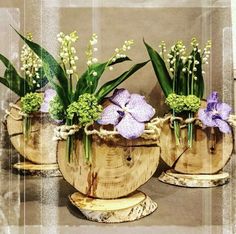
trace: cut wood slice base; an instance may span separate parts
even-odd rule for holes
[[[192,174],[183,174],[176,172],[172,170],[168,170],[168,171],[162,173],[158,179],[162,182],[167,183],[173,185],[184,187],[201,188],[205,188],[214,187],[218,186],[223,185],[229,182],[229,173],[225,172],[220,172],[216,174],[198,174],[200,175]]]
[[[20,162],[13,165],[13,167],[19,174],[24,175],[38,176],[49,177],[53,177],[62,176],[58,166],[58,164],[35,164],[31,162],[25,161],[27,162]]]
[[[91,198],[84,195],[78,192],[75,193],[69,196],[71,203],[80,210],[85,217],[89,220],[97,222],[110,223],[116,223],[127,222],[137,220],[150,214],[154,212],[157,208],[157,204],[149,197],[141,191],[136,191],[131,194],[125,197],[116,199],[101,199]]]

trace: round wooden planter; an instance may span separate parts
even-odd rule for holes
[[[23,124],[22,125],[22,120],[17,120],[13,119],[9,114],[7,117],[6,122],[7,128],[9,135],[11,141],[16,150],[25,158],[30,161],[37,164],[54,164],[57,162],[56,157],[56,150],[57,142],[52,140],[54,131],[56,124],[52,122],[47,114],[38,112],[40,113],[35,113],[31,119],[31,131],[28,139],[26,142],[23,132],[22,128]],[[11,108],[10,112],[13,116],[20,117],[18,112],[15,108]],[[16,105],[20,106],[20,101],[16,101]],[[55,166],[52,168],[55,169]]]
[[[157,141],[140,139],[132,140],[126,140],[120,137],[115,137],[111,140],[105,140],[93,134],[92,139],[92,158],[90,166],[85,160],[83,146],[79,137],[75,141],[75,149],[70,162],[66,157],[66,141],[59,141],[57,150],[58,162],[60,170],[65,180],[71,184],[78,192],[69,196],[71,203],[75,206],[85,215],[87,219],[98,222],[111,223],[115,223],[126,222],[136,220],[149,215],[157,209],[157,204],[146,195],[135,190],[149,180],[156,170],[159,163],[160,151]]]
[[[90,197],[106,199],[112,199],[125,196],[133,192],[143,184],[149,180],[156,170],[159,163],[160,149],[156,141],[140,139],[132,140],[126,140],[120,137],[115,137],[114,140],[104,140],[93,134],[92,151],[92,161],[90,165],[87,164],[84,158],[84,153],[83,146],[80,139],[75,140],[75,152],[72,158],[71,162],[69,162],[65,155],[66,149],[66,141],[59,141],[57,149],[58,162],[60,170],[64,178],[68,182],[83,194]]]
[[[180,145],[176,147],[174,132],[170,127],[167,121],[163,126],[160,138],[160,144],[162,151],[161,158],[173,169],[165,173],[162,174],[159,179],[164,182],[182,186],[197,187],[210,187],[219,185],[227,182],[229,175],[227,177],[225,173],[219,173],[224,167],[230,158],[233,151],[233,134],[224,134],[220,132],[218,128],[206,128],[204,129],[199,126],[194,126],[195,135],[192,148],[187,147],[187,128],[182,128],[180,131],[182,141]],[[215,176],[216,172],[219,176]]]

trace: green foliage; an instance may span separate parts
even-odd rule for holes
[[[125,72],[117,78],[106,83],[97,91],[96,96],[98,100],[98,102],[100,102],[112,91],[119,85],[123,82],[133,74],[147,64],[150,61],[147,61],[142,63],[136,64],[127,71]]]
[[[23,97],[25,94],[30,92],[31,91],[28,82],[19,75],[14,67],[7,58],[0,54],[0,60],[2,61],[6,68],[4,75],[4,77],[0,77],[0,82],[21,97]]]
[[[65,117],[66,116],[63,105],[61,103],[60,99],[58,95],[57,95],[50,101],[49,106],[49,113],[52,119],[57,120],[63,120]]]
[[[78,99],[81,94],[88,93],[93,93],[96,91],[98,84],[99,81],[107,66],[109,66],[117,64],[125,61],[129,61],[130,59],[127,57],[123,58],[120,58],[115,61],[110,63],[109,61],[101,64],[101,63],[92,64],[81,76],[77,83],[75,91],[73,98],[74,101],[78,100]],[[97,73],[96,77],[94,77],[91,71],[95,71]]]
[[[61,102],[65,108],[69,105],[71,97],[69,96],[68,89],[68,81],[65,73],[60,65],[56,60],[49,52],[39,45],[29,40],[23,36],[16,30],[14,29],[16,32],[24,41],[34,52],[42,61],[43,63],[43,68],[45,73],[48,80],[52,86],[57,92]]]
[[[42,96],[38,93],[30,93],[32,92],[28,93],[23,97],[21,99],[21,104],[22,112],[26,114],[29,114],[35,112],[39,110],[43,101],[43,100]]]
[[[97,99],[93,94],[85,93],[80,96],[78,101],[76,102],[71,103],[67,109],[67,118],[72,120],[74,119],[78,119],[78,121],[81,126],[85,126],[87,124],[92,123],[100,118],[100,117],[102,110],[102,106],[98,104],[98,100]]]
[[[167,69],[165,63],[159,54],[150,46],[144,41],[144,43],[145,45],[151,60],[154,71],[161,87],[166,97],[171,93],[172,93],[172,81]]]

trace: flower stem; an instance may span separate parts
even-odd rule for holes
[[[66,156],[68,160],[69,163],[71,160],[71,155],[73,151],[74,145],[74,135],[69,135],[67,139],[66,150]],[[70,126],[71,124],[72,126],[72,121],[68,119],[66,120],[66,124]]]
[[[29,140],[29,135],[31,128],[31,117],[25,116],[23,120],[23,132],[26,142]]]
[[[176,145],[180,145],[180,133],[179,122],[176,120],[173,121],[174,127],[174,131],[176,143]],[[173,110],[173,117],[175,117],[175,113]]]
[[[193,138],[193,123],[189,123],[188,126],[188,147],[192,148]],[[189,118],[193,118],[193,114],[191,111],[189,114]]]
[[[91,136],[86,134],[87,133],[83,132],[83,143],[84,147],[85,157],[86,162],[90,162],[91,158],[91,154],[92,142]]]

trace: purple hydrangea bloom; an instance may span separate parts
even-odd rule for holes
[[[207,99],[207,105],[206,109],[200,109],[198,113],[199,118],[205,126],[210,127],[218,127],[221,132],[226,133],[230,133],[231,129],[227,121],[229,117],[230,113],[232,109],[228,104],[224,103],[220,103],[218,99],[218,93],[216,92],[212,92]]]
[[[52,89],[47,89],[44,93],[44,100],[41,106],[40,111],[46,113],[50,112],[49,111],[49,104],[52,99],[53,99],[56,94],[56,91]]]
[[[96,121],[102,125],[106,125],[111,124],[115,126],[120,135],[127,139],[133,139],[137,138],[143,134],[145,127],[145,122],[149,121],[153,117],[155,113],[155,109],[150,105],[146,103],[145,97],[138,94],[131,94],[125,89],[115,89],[113,96],[109,99],[112,103],[104,109],[100,120]]]

